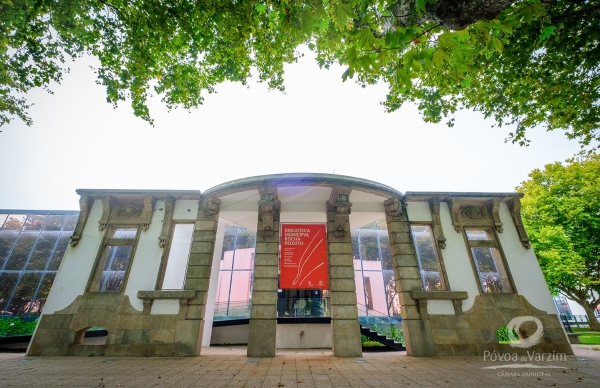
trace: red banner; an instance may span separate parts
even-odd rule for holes
[[[328,289],[328,265],[326,224],[287,224],[281,224],[281,246],[280,269],[280,289]]]

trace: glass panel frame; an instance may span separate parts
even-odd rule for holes
[[[485,226],[479,227],[464,227],[464,233],[465,239],[469,248],[469,252],[478,280],[478,286],[482,293],[510,293],[515,292],[514,284],[508,271],[504,256],[495,232],[492,227]]]
[[[441,257],[436,240],[434,236],[432,228],[430,224],[419,224],[417,223],[410,226],[414,244],[423,288],[426,291],[435,291],[448,290],[443,263]]]

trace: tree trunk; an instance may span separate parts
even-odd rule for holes
[[[590,330],[600,332],[600,323],[596,317],[595,314],[596,305],[591,306],[591,304],[584,301],[584,303],[580,303],[586,312],[590,326]]]
[[[426,11],[420,18],[414,10],[415,4],[415,0],[399,0],[392,12],[396,17],[398,26],[407,26],[431,22],[437,23],[452,30],[460,30],[465,28],[474,22],[494,19],[507,7],[517,1],[515,0],[438,0],[436,2],[426,4]]]

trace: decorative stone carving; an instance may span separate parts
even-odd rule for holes
[[[527,249],[531,249],[531,244],[522,222],[521,213],[521,204],[519,198],[514,198],[506,202],[519,236],[519,238],[523,246]]]
[[[402,203],[396,198],[391,198],[385,201],[384,200],[385,211],[386,215],[391,216],[393,220],[400,220],[401,218],[402,212],[403,214]]]
[[[432,197],[429,201],[430,209],[432,217],[432,224],[434,236],[438,244],[441,249],[446,249],[446,238],[445,238],[441,222],[440,213],[440,202],[438,197]]]
[[[106,196],[102,198],[103,212],[99,225],[99,230],[103,231],[109,224],[130,225],[140,226],[143,231],[147,231],[151,222],[152,215],[154,210],[155,198],[149,195],[139,199],[116,199],[111,196]]]
[[[460,211],[462,218],[467,218],[475,221],[482,220],[486,218],[486,212],[484,206],[478,206],[468,205],[461,208]]]
[[[346,223],[349,223],[349,215],[351,212],[351,208],[352,204],[349,200],[349,196],[352,188],[344,187],[333,187],[329,201],[329,205],[335,209],[335,237],[345,237],[345,227]]]
[[[164,201],[165,201],[164,208],[165,213],[164,214],[162,227],[160,236],[158,237],[159,243],[158,242],[159,247],[164,248],[167,244],[169,240],[170,234],[171,236],[172,219],[175,203],[175,198],[172,196],[167,196]]]
[[[262,221],[262,230],[260,231],[264,237],[272,237],[275,231],[274,228],[274,214],[279,211],[280,203],[277,198],[277,193],[276,189],[260,189],[260,199],[258,202],[259,210],[259,220]]]
[[[105,230],[106,226],[108,225],[110,213],[111,211],[112,205],[114,201],[113,197],[109,196],[103,196],[102,201],[103,211],[102,216],[99,222],[99,230],[101,231]]]
[[[207,218],[211,218],[218,214],[220,210],[220,200],[216,198],[208,198],[203,201],[202,200],[200,204],[204,212],[204,216]]]
[[[503,233],[503,224],[500,219],[499,213],[500,205],[500,200],[499,198],[495,198],[490,201],[491,212],[492,216],[492,220],[496,229],[499,233]]]
[[[131,202],[127,202],[125,203],[119,203],[115,208],[115,218],[129,218],[138,217],[142,214],[143,208],[143,204],[139,203]]]
[[[450,210],[452,222],[456,232],[462,232],[462,225],[460,222],[460,202],[459,200],[454,198],[450,198],[449,200]]]
[[[484,201],[480,199],[460,198],[449,198],[448,201],[451,214],[452,222],[456,231],[461,233],[465,226],[494,226],[498,232],[502,232],[502,223],[498,215],[501,198],[495,198]]]
[[[94,198],[90,196],[82,195],[79,202],[80,206],[80,211],[77,223],[73,234],[70,238],[70,245],[73,247],[77,246],[82,236],[83,230],[87,221],[89,215],[94,202]]]

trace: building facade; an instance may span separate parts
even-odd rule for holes
[[[283,174],[247,178],[218,185],[206,191],[122,190],[80,190],[80,214],[27,354],[31,355],[194,356],[201,354],[201,346],[219,343],[247,343],[249,357],[273,357],[279,348],[331,347],[335,356],[362,356],[359,316],[399,317],[408,356],[481,355],[486,351],[524,353],[528,350],[573,354],[521,220],[519,193],[494,193],[399,192],[393,188],[367,180],[330,174]],[[102,344],[86,342],[85,332],[93,327],[101,327],[109,333]],[[509,325],[518,335],[511,345],[500,340],[498,332]],[[241,326],[219,325],[219,321],[231,317],[248,318]],[[526,345],[529,337],[539,337],[537,343],[513,348],[515,341]]]

